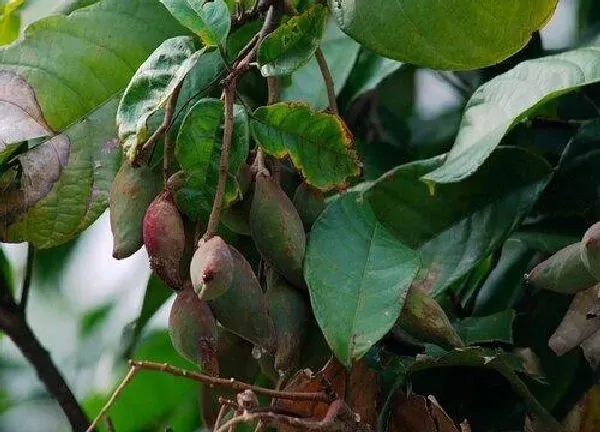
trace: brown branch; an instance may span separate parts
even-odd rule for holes
[[[229,153],[233,137],[233,125],[234,121],[233,114],[233,107],[236,84],[235,79],[227,84],[224,90],[225,117],[224,124],[224,135],[221,149],[221,153],[219,169],[219,177],[212,209],[209,218],[204,238],[209,239],[213,237],[217,232],[220,221],[220,217],[229,169]]]
[[[50,394],[58,403],[68,420],[73,431],[85,431],[90,423],[88,419],[60,372],[52,360],[50,354],[41,344],[27,323],[20,307],[11,296],[8,287],[4,286],[3,278],[0,277],[0,320],[0,329],[12,340],[35,370],[39,378],[43,383]]]
[[[226,388],[236,391],[250,390],[257,394],[274,398],[299,401],[311,401],[328,403],[333,400],[325,393],[316,393],[294,392],[279,391],[255,386],[239,381],[205,375],[187,370],[176,368],[170,365],[145,361],[135,361],[131,360],[129,365],[138,367],[141,369],[146,370],[163,372],[175,376],[188,379],[211,386]]]
[[[29,243],[28,246],[27,254],[26,269],[25,276],[23,281],[20,300],[19,307],[23,316],[26,316],[26,311],[29,295],[31,282],[33,274],[33,267],[35,255],[35,251],[33,243]]]
[[[337,105],[334,82],[329,68],[326,60],[323,53],[322,49],[318,47],[315,52],[315,57],[319,66],[327,91],[329,106],[330,111],[335,114],[339,113]]]
[[[137,166],[147,157],[148,153],[152,150],[154,145],[169,129],[172,123],[174,111],[176,107],[177,101],[183,82],[182,80],[174,89],[166,104],[165,111],[162,123],[158,128],[141,147],[141,149],[137,149],[132,165]]]

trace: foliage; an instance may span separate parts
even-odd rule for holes
[[[24,279],[19,290],[18,271],[0,248],[0,328],[23,353],[76,431],[109,417],[118,431],[254,428],[258,420],[283,430],[456,430],[468,424],[472,430],[596,430],[588,418],[576,415],[598,397],[594,383],[600,359],[599,179],[600,51],[596,36],[599,11],[582,0],[581,19],[587,36],[560,54],[545,50],[539,32],[554,13],[558,1],[500,2],[494,1],[284,0],[73,0],[22,31],[20,23],[28,1],[9,0],[0,11],[0,70],[0,242],[29,244]],[[127,326],[110,326],[118,308],[109,300],[89,310],[77,325],[83,358],[95,366],[104,348],[95,338],[120,332],[120,339],[107,350],[115,369],[103,387],[73,392],[59,371],[71,365],[54,361],[31,330],[28,297],[42,291],[43,281],[61,281],[67,255],[90,235],[88,229],[109,207],[116,259],[128,258],[145,245],[153,272],[139,301],[137,317]],[[436,74],[461,97],[455,106],[433,118],[420,117],[414,92],[423,73]],[[176,291],[178,300],[170,311],[169,332],[150,327]],[[1,386],[0,413],[15,406],[12,388]],[[129,373],[105,404],[131,356]],[[9,367],[0,355],[0,380]],[[56,289],[55,298],[69,297]]]

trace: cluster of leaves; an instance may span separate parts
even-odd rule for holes
[[[591,236],[582,234],[598,219],[598,173],[600,48],[593,44],[558,53],[545,52],[537,32],[553,14],[557,1],[501,2],[436,1],[392,2],[384,0],[274,1],[103,0],[72,2],[66,15],[54,15],[29,26],[21,40],[0,50],[0,218],[0,241],[27,242],[37,250],[56,248],[81,234],[110,204],[112,215],[131,215],[114,221],[115,257],[125,258],[142,246],[142,216],[174,171],[177,187],[168,187],[185,235],[180,248],[187,269],[201,226],[207,239],[219,235],[255,267],[247,286],[256,278],[267,292],[229,291],[209,304],[220,326],[214,327],[219,375],[267,385],[283,384],[286,391],[316,392],[334,389],[368,428],[453,431],[465,418],[473,430],[520,429],[561,430],[560,421],[592,386],[598,357],[597,282]],[[168,387],[169,377],[140,378],[127,389],[111,414],[119,431],[167,424],[198,425],[197,404],[184,399],[196,391],[194,386]],[[463,108],[435,122],[409,122],[416,67],[434,69],[467,97]],[[132,353],[146,323],[171,294],[153,275],[126,353]],[[181,365],[162,333],[139,347],[135,355]],[[327,416],[327,408],[278,401],[287,412],[320,421]],[[203,394],[202,418],[214,424],[216,393]],[[277,341],[256,332],[263,312],[274,327]],[[284,232],[301,244],[275,244],[270,232]],[[294,295],[276,297],[270,286],[290,286]],[[303,223],[297,236],[288,233],[290,215]],[[3,18],[9,23],[19,2],[7,2]],[[276,191],[264,192],[263,173],[275,179]],[[174,291],[182,285],[152,264]],[[291,268],[286,258],[299,251],[301,268]],[[103,398],[91,400],[85,408],[96,415]],[[160,404],[145,399],[158,392],[165,395]],[[303,376],[306,367],[322,371],[315,377]],[[429,419],[430,426],[413,424],[415,418]],[[138,406],[146,419],[129,416]],[[277,343],[287,336],[285,357]]]

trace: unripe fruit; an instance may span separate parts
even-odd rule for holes
[[[183,219],[176,206],[170,190],[164,190],[154,200],[147,209],[143,224],[143,237],[150,261],[150,266],[161,279],[173,289],[182,289],[183,283],[180,265],[184,254],[186,238]]]
[[[259,172],[256,176],[255,190],[250,213],[250,224],[251,234],[258,250],[264,259],[268,262],[296,287],[304,287],[303,271],[303,264],[305,249],[306,237],[303,225],[299,215],[293,204],[281,188],[271,178],[266,172]]]
[[[142,224],[147,208],[159,192],[162,184],[162,177],[159,170],[154,170],[147,166],[135,168],[126,162],[120,167],[111,186],[110,199],[110,220],[113,239],[113,256],[118,259],[123,259],[130,256],[143,246]]]
[[[249,217],[253,194],[253,191],[248,191],[243,200],[238,202],[223,210],[222,215],[222,221],[225,226],[235,233],[247,236],[251,234],[249,223]]]
[[[581,243],[574,243],[560,250],[546,260],[536,266],[527,276],[527,281],[536,287],[562,293],[572,294],[585,289],[595,284],[596,280],[588,270],[582,259],[581,248]]]
[[[217,355],[217,332],[215,319],[207,303],[198,299],[194,291],[188,286],[178,294],[171,308],[169,319],[169,331],[172,343],[176,351],[183,357],[199,366],[204,374],[219,376],[219,365]]]
[[[222,295],[230,288],[233,278],[233,260],[228,245],[223,241],[221,237],[216,236],[207,240],[201,239],[198,244],[198,247],[192,259],[190,266],[190,274],[192,285],[200,300],[212,300]]]
[[[322,213],[326,206],[324,195],[320,190],[313,187],[306,183],[302,183],[297,189],[293,198],[293,203],[303,223],[306,232],[309,232],[317,218]]]
[[[250,265],[239,251],[230,246],[230,250],[233,261],[233,278],[230,288],[221,296],[209,301],[210,306],[216,318],[223,327],[257,346],[262,350],[274,352],[275,339],[272,321],[269,316],[265,297],[261,287]]]
[[[274,362],[275,370],[286,375],[296,370],[299,364],[301,348],[310,322],[310,310],[306,300],[303,295],[272,268],[268,268],[267,277],[267,289],[266,296],[270,316],[273,321],[276,337],[276,348]]]
[[[590,227],[586,232],[581,242],[581,254],[582,260],[588,271],[598,280],[600,280],[600,221]]]
[[[465,345],[454,329],[447,316],[439,304],[421,288],[412,285],[407,291],[404,306],[398,319],[396,325],[414,337],[421,341],[435,344],[447,348],[460,347]]]

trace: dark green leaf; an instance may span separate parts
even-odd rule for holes
[[[468,345],[493,342],[503,342],[509,344],[513,344],[513,324],[515,317],[515,312],[511,308],[492,315],[477,317],[469,317],[454,323],[456,329],[462,340]]]
[[[224,0],[217,0],[204,2],[196,0],[160,0],[176,19],[200,37],[205,45],[210,47],[217,46],[224,46],[225,40],[229,32],[231,24],[229,10]]]
[[[400,61],[438,69],[474,69],[497,63],[518,51],[529,41],[532,33],[538,29],[550,18],[556,6],[557,0],[533,0],[525,2],[500,2],[493,0],[482,0],[475,2],[460,0],[445,1],[425,0],[406,2],[383,0],[329,0],[330,8],[342,30],[365,46],[383,55]]]
[[[115,304],[109,303],[95,308],[85,314],[82,318],[80,324],[80,336],[84,338],[91,335],[96,329],[103,324],[106,318],[113,308]]]
[[[175,154],[178,161],[188,175],[188,180],[185,187],[178,192],[177,200],[182,211],[195,218],[208,215],[211,209],[217,183],[223,134],[222,130],[224,111],[224,105],[222,101],[214,99],[203,99],[198,102],[190,109],[183,121],[177,139],[177,144]],[[239,197],[239,189],[236,179],[237,171],[246,158],[249,150],[249,131],[247,115],[243,107],[235,105],[234,110],[234,125],[233,140],[229,156],[229,176],[224,201],[226,205],[232,204]]]
[[[335,115],[327,113],[313,112],[308,105],[300,103],[281,103],[259,108],[253,114],[251,125],[254,137],[266,152],[278,158],[283,158],[289,154],[295,167],[299,169],[308,183],[322,190],[328,190],[338,186],[344,186],[348,178],[359,174],[359,169],[357,156],[353,147],[352,138],[342,119]]]
[[[158,47],[138,69],[125,90],[120,102],[117,113],[117,120],[118,134],[126,156],[130,160],[134,160],[142,145],[150,136],[147,123],[150,117],[166,104],[178,85],[182,82],[204,51],[196,51],[193,38],[189,36],[179,36],[165,41]]]
[[[600,70],[597,66],[600,61],[600,48],[591,46],[547,57],[525,61],[509,71],[496,77],[479,88],[468,102],[458,135],[444,165],[424,177],[428,182],[447,183],[459,181],[475,172],[494,150],[511,127],[531,114],[545,102],[583,86],[600,81]]]
[[[317,320],[330,346],[340,361],[347,365],[359,358],[391,328],[402,310],[404,294],[410,285],[419,267],[419,260],[416,254],[393,237],[376,219],[367,203],[358,201],[359,193],[353,192],[341,196],[329,204],[313,227],[305,260],[305,278],[310,290],[312,306]]]
[[[310,58],[318,47],[323,34],[327,18],[327,9],[321,5],[315,5],[303,13],[293,17],[284,23],[262,41],[257,54],[257,60],[263,76],[277,76],[289,74],[308,62]]]

